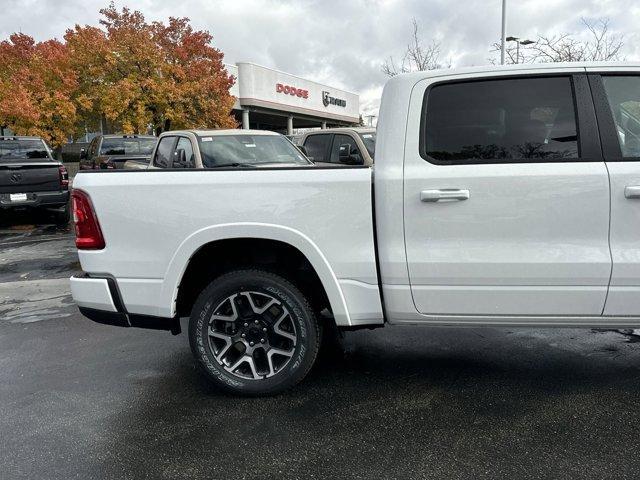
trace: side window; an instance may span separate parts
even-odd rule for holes
[[[175,150],[173,154],[173,161],[172,168],[195,168],[195,158],[191,142],[188,138],[184,137],[180,137],[177,143]]]
[[[176,137],[168,136],[162,138],[159,142],[154,158],[153,166],[160,168],[171,168],[171,157]]]
[[[349,155],[353,160],[347,163],[353,164],[362,163],[362,157],[356,143],[353,138],[347,135],[337,134],[334,137],[330,159],[331,163],[344,163],[339,160],[340,155]],[[343,151],[348,148],[348,151]]]
[[[326,157],[332,134],[315,134],[307,137],[304,143],[304,146],[307,152],[307,156],[313,161],[320,162],[326,162],[328,161]]]
[[[602,79],[614,119],[621,150],[624,158],[635,158],[640,157],[640,76],[603,76]]]
[[[549,77],[475,81],[436,85],[427,92],[426,112],[421,141],[421,155],[432,163],[449,164],[529,162],[559,161],[578,158],[578,136],[571,81],[570,77]]]

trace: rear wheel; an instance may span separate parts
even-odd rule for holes
[[[321,336],[320,326],[305,296],[292,284],[280,276],[261,270],[238,270],[224,275],[215,280],[200,294],[192,310],[189,327],[189,335],[192,352],[211,379],[218,385],[230,392],[247,395],[273,394],[291,387],[303,379],[313,365],[319,348]]]

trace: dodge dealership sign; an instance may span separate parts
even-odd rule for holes
[[[357,123],[359,119],[359,100],[358,95],[335,87],[269,68],[246,62],[239,62],[235,71],[229,70],[237,79],[237,87],[234,94],[237,99],[237,108],[257,110],[266,109],[273,113],[293,114],[307,118],[314,118],[338,124],[347,123]]]
[[[309,94],[308,90],[297,88],[293,86],[285,85],[278,83],[276,85],[276,93],[282,93],[303,98],[308,98]]]

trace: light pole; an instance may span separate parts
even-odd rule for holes
[[[508,0],[502,0],[502,18],[501,41],[501,65],[504,65],[505,61],[506,37],[506,6],[507,8],[506,1]]]
[[[526,39],[525,40],[521,40],[517,37],[510,36],[506,38],[507,43],[508,42],[512,42],[512,41],[516,42],[517,46],[516,57],[516,62],[514,63],[518,64],[519,62],[519,51],[520,45],[525,45],[523,46],[529,45],[535,43],[534,41]]]

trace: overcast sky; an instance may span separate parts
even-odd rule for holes
[[[443,42],[443,57],[456,66],[482,65],[498,55],[491,52],[491,44],[500,38],[501,0],[153,0],[138,0],[125,2],[117,0],[116,7],[127,5],[142,11],[149,20],[164,20],[170,16],[188,16],[196,29],[208,29],[214,36],[214,45],[222,50],[227,62],[250,61],[359,93],[361,97],[361,110],[365,113],[375,113],[385,78],[380,68],[383,61],[391,55],[400,58],[409,39],[412,16],[418,20],[426,44],[432,39]],[[628,60],[640,59],[637,30],[640,23],[640,2],[633,0],[509,0],[508,35],[524,37],[565,32],[581,35],[585,32],[579,18],[594,19],[609,16],[612,31],[625,34],[625,55]],[[53,37],[61,38],[65,30],[75,24],[97,24],[98,10],[108,4],[108,0],[0,0],[0,38],[5,39],[11,32],[20,31],[41,40]]]

